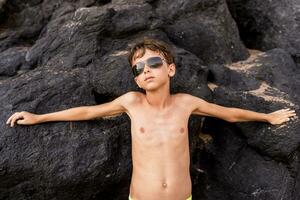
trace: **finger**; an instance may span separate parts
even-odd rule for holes
[[[286,112],[294,112],[295,110],[290,109],[286,109]]]
[[[286,122],[290,121],[290,118],[286,118],[285,121]]]
[[[287,111],[291,109],[289,108],[285,108],[287,109],[281,109],[281,111]]]
[[[284,116],[289,117],[293,117],[297,115],[295,114],[287,114]]]
[[[17,114],[15,113],[11,115],[7,121],[7,124],[9,124],[14,116]]]
[[[289,111],[289,109],[279,109],[281,110],[277,110],[276,113],[283,113]]]
[[[295,113],[295,110],[288,110],[290,111],[286,111],[286,113]]]
[[[24,124],[24,120],[23,119],[21,120],[17,120],[16,123],[20,125]]]
[[[10,121],[10,125],[12,128],[13,124],[13,121],[16,116],[16,112],[15,114],[11,116]]]
[[[297,114],[295,112],[291,111],[287,111],[281,114],[284,115],[292,115]]]
[[[10,126],[13,127],[15,122],[17,118],[17,116],[14,116],[11,121]]]
[[[14,116],[11,122],[11,127],[13,127],[15,123],[20,117],[20,115],[18,114]]]
[[[282,114],[288,115],[292,115],[297,113],[294,112],[286,112]]]
[[[290,118],[292,121],[296,120],[298,118],[294,116]]]
[[[11,119],[11,115],[6,122],[6,124],[9,124]]]
[[[280,123],[278,124],[282,124],[288,121],[287,119],[283,119],[285,120],[280,120]]]
[[[11,116],[7,119],[6,124],[9,124],[9,122],[11,118]]]
[[[13,125],[14,121],[13,123],[14,118],[12,118],[10,124],[11,127],[13,127]]]

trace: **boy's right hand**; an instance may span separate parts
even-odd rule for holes
[[[38,123],[38,115],[34,114],[24,111],[20,112],[17,112],[10,116],[6,123],[6,124],[10,124],[11,127],[13,127],[16,122],[16,124],[27,125],[32,125]]]

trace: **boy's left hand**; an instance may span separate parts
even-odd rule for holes
[[[295,116],[296,119],[296,115],[295,110],[290,110],[290,108],[287,109],[282,109],[268,114],[268,122],[274,125],[281,124],[288,121],[293,117]]]

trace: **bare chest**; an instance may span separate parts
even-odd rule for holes
[[[188,126],[188,116],[184,113],[177,111],[161,113],[157,112],[141,112],[135,115],[132,121],[131,127],[133,142],[141,143],[144,145],[149,145],[153,146],[160,145],[158,146],[165,145],[175,145],[187,139],[188,131],[187,124]]]

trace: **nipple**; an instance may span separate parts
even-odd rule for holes
[[[180,133],[184,133],[184,128],[180,128]]]
[[[167,187],[167,183],[163,183],[162,185],[165,189]]]
[[[145,131],[145,130],[142,126],[140,129],[141,134],[142,133],[146,132]]]

